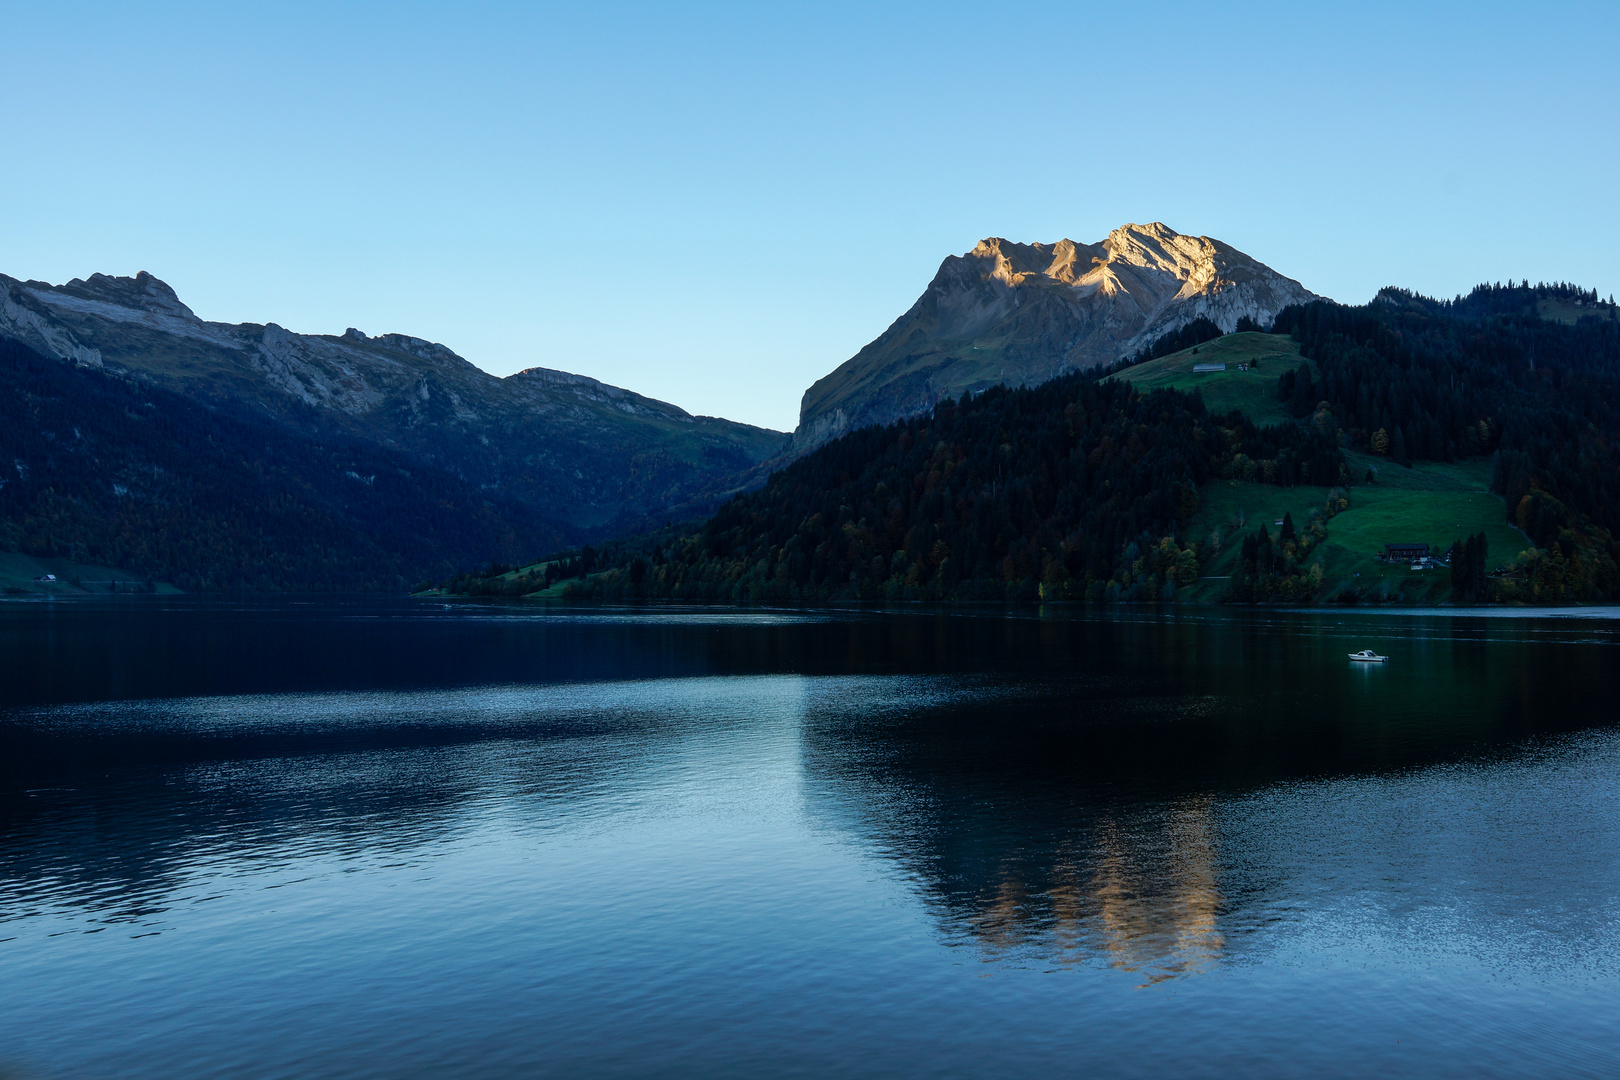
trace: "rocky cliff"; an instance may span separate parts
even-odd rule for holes
[[[1299,284],[1218,240],[1181,235],[1160,223],[1122,226],[1099,243],[1020,244],[997,238],[986,239],[965,255],[946,258],[922,297],[878,338],[805,392],[793,447],[800,453],[857,426],[887,422],[928,409],[940,398],[999,384],[1034,385],[1067,371],[1108,364],[1203,316],[1230,332],[1245,315],[1264,325],[1286,306],[1316,298]]]
[[[0,276],[0,337],[12,338],[56,359],[149,381],[228,412],[287,425],[306,435],[358,438],[401,451],[504,498],[526,503],[563,522],[582,527],[655,514],[725,490],[729,480],[783,449],[784,434],[721,419],[690,415],[681,409],[586,377],[537,367],[503,379],[488,374],[443,345],[400,334],[370,336],[354,328],[335,336],[296,334],[275,324],[220,324],[199,319],[163,281],[143,272],[132,278],[96,274],[58,286]]]

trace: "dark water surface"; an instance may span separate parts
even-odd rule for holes
[[[992,611],[796,615],[674,610],[566,612],[402,602],[222,603],[144,598],[123,603],[0,603],[0,1077],[459,1077],[687,1075],[1512,1076],[1620,1076],[1620,620],[1371,613]],[[1354,667],[1345,653],[1368,646],[1393,657],[1387,667]]]

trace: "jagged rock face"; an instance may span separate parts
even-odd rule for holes
[[[143,271],[132,279],[98,274],[60,286],[0,276],[0,336],[14,338],[49,356],[152,381],[220,408],[278,420],[309,434],[363,439],[404,450],[497,494],[535,505],[558,520],[585,526],[650,514],[723,490],[729,480],[783,449],[784,434],[704,416],[581,376],[536,367],[503,379],[488,374],[443,345],[396,333],[372,337],[352,328],[340,336],[303,335],[271,324],[225,324],[202,321],[161,281]]]
[[[1121,226],[1099,243],[1019,244],[997,238],[986,239],[964,256],[946,258],[926,292],[886,332],[804,393],[794,445],[800,453],[857,426],[888,422],[926,410],[941,398],[1001,384],[1034,385],[1067,371],[1104,365],[1133,354],[1162,336],[1204,316],[1229,332],[1243,315],[1267,325],[1283,307],[1316,298],[1302,286],[1218,240],[1180,235],[1162,224]]]

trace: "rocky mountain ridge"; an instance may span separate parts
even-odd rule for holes
[[[203,321],[161,280],[144,271],[131,278],[96,274],[60,286],[0,276],[0,336],[20,341],[47,356],[152,382],[232,413],[284,423],[305,434],[356,437],[409,454],[490,491],[535,507],[559,521],[586,528],[661,512],[724,490],[728,481],[781,450],[784,434],[687,411],[584,376],[537,367],[498,379],[441,344],[394,332],[373,337],[353,328],[338,336],[297,334],[275,324],[228,324]]]
[[[1266,325],[1286,306],[1318,298],[1304,287],[1220,240],[1182,235],[1160,223],[1123,225],[1098,243],[1024,244],[988,237],[965,255],[947,257],[920,299],[879,337],[804,393],[793,449],[801,453],[855,427],[893,420],[925,411],[941,398],[1002,383],[1033,386],[1068,371],[1107,365],[1202,317],[1230,332],[1244,316]]]

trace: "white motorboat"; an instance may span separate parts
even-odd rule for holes
[[[1387,662],[1388,657],[1376,654],[1370,650],[1362,650],[1362,651],[1348,654],[1351,661],[1372,662]]]

